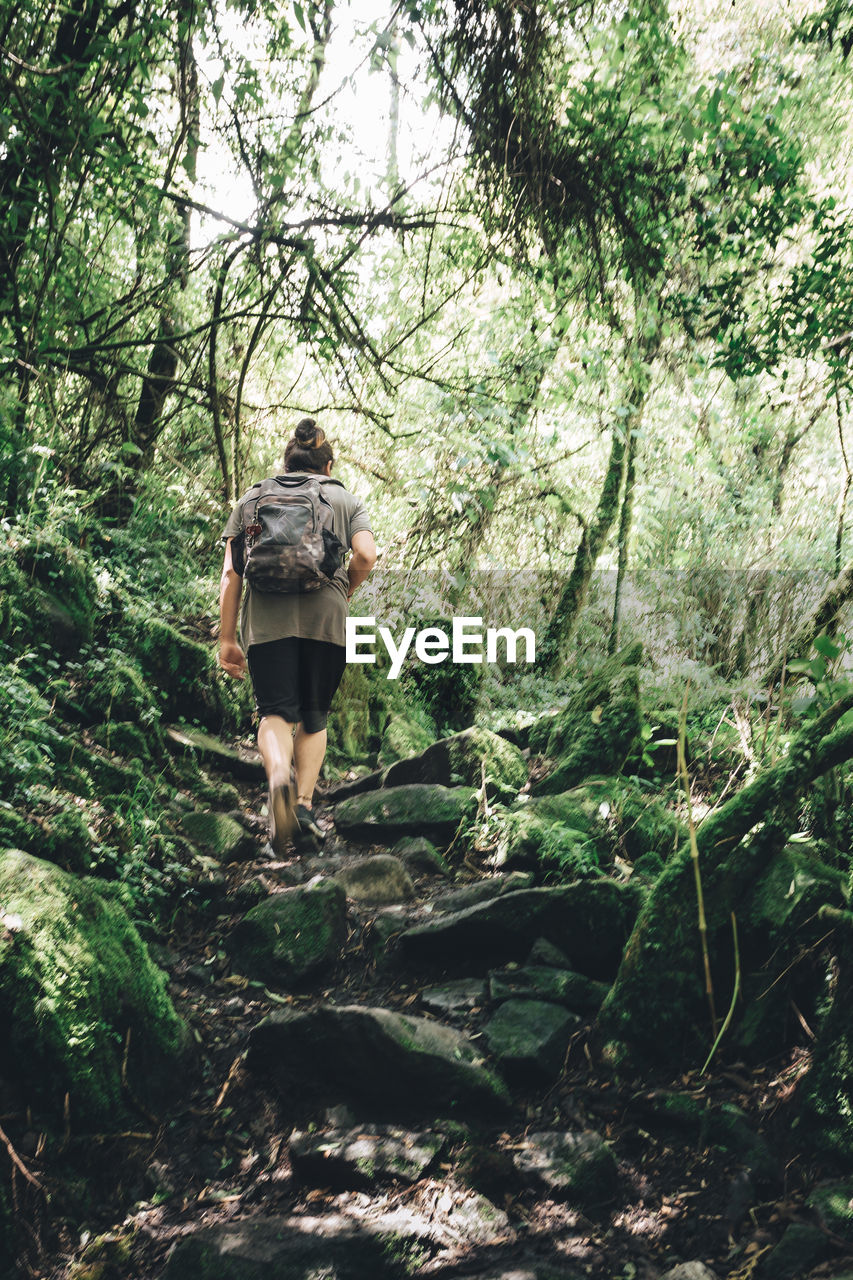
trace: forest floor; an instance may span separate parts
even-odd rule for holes
[[[790,1224],[815,1222],[804,1200],[825,1173],[797,1156],[789,1106],[806,1063],[802,1051],[757,1065],[723,1061],[705,1077],[680,1062],[654,1079],[615,1082],[596,1068],[588,1025],[574,1032],[559,1081],[548,1090],[513,1091],[512,1111],[495,1120],[458,1115],[445,1125],[441,1114],[402,1128],[441,1131],[445,1143],[439,1161],[415,1181],[324,1185],[322,1177],[295,1176],[288,1150],[293,1129],[320,1134],[333,1124],[356,1130],[373,1116],[318,1108],[298,1096],[284,1097],[244,1064],[248,1033],[263,1017],[281,1006],[302,1009],[324,1002],[376,1006],[427,1016],[420,993],[437,979],[377,964],[370,943],[374,910],[349,904],[349,937],[342,958],[320,989],[285,995],[248,981],[233,969],[222,942],[240,914],[195,919],[154,950],[169,973],[172,998],[198,1041],[197,1069],[182,1103],[164,1120],[140,1114],[138,1126],[121,1134],[71,1139],[45,1180],[52,1199],[47,1217],[36,1194],[22,1183],[19,1209],[43,1247],[31,1247],[28,1274],[44,1280],[158,1280],[176,1243],[199,1230],[265,1221],[309,1234],[314,1241],[393,1222],[399,1275],[481,1276],[482,1280],[658,1280],[679,1263],[705,1264],[683,1273],[698,1280],[752,1280],[752,1276],[834,1277],[853,1270],[853,1251],[825,1229],[829,1259],[810,1269],[767,1270],[768,1256]],[[603,1201],[573,1205],[518,1177],[512,1158],[533,1130],[598,1131],[618,1160],[618,1191]],[[263,793],[242,783],[244,814],[257,833],[259,857],[227,867],[230,894],[256,879],[272,894],[315,875],[334,860],[355,861],[370,850],[343,845],[334,834],[329,806],[318,805],[320,820],[330,831],[322,855],[276,860],[264,843]],[[688,1118],[722,1108],[744,1119],[751,1159],[702,1135]],[[415,903],[397,909],[402,922],[421,916],[448,882],[433,876],[418,880]],[[477,1042],[487,1010],[475,1005],[450,1019]],[[80,1237],[79,1196],[88,1183],[87,1229]],[[266,1267],[271,1280],[293,1274],[283,1264]],[[350,1277],[348,1269],[316,1271],[317,1275]],[[753,1156],[758,1142],[764,1155],[760,1177]]]

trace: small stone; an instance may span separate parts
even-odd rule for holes
[[[411,877],[402,862],[390,854],[366,858],[351,866],[336,871],[334,878],[344,889],[348,897],[355,901],[375,905],[388,905],[409,900],[416,895]]]
[[[509,999],[535,999],[553,1002],[577,1013],[594,1013],[600,1008],[609,989],[607,985],[568,970],[531,965],[524,968],[491,972],[489,976],[489,990],[492,1001],[497,1002]]]
[[[427,1010],[440,1014],[449,1014],[470,1010],[482,1004],[486,994],[485,983],[480,979],[461,979],[425,989],[421,994],[421,1003]]]
[[[717,1280],[716,1274],[700,1261],[690,1261],[679,1264],[665,1273],[659,1280]]]

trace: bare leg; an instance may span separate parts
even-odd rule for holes
[[[313,795],[326,752],[327,734],[325,729],[312,733],[306,733],[301,724],[294,738],[294,761],[297,785],[297,803],[304,805],[307,809],[312,809]]]
[[[295,814],[290,779],[291,765],[294,750],[293,725],[279,716],[262,717],[258,730],[258,745],[263,761],[269,785],[270,842],[276,853],[282,853],[286,842],[295,824]]]
[[[258,747],[263,760],[270,788],[289,782],[291,765],[293,754],[293,725],[289,723],[279,716],[267,716],[261,719],[258,730]]]

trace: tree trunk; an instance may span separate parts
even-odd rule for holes
[[[617,978],[600,1012],[599,1027],[608,1061],[617,1066],[638,1058],[657,1059],[675,1052],[694,1035],[694,1023],[703,1020],[704,985],[697,919],[695,878],[688,843],[672,856],[653,888],[630,937]],[[696,832],[709,940],[724,936],[729,947],[729,920],[796,824],[796,801],[810,783],[853,754],[853,727],[834,728],[853,703],[853,694],[847,694],[797,737],[788,756],[776,766],[765,770],[702,823]],[[765,825],[746,842],[745,838],[760,821]]]
[[[539,658],[540,667],[550,674],[559,674],[566,662],[566,651],[587,598],[592,575],[618,515],[619,501],[627,469],[632,436],[639,426],[650,381],[650,369],[659,339],[655,334],[641,342],[640,350],[633,352],[625,407],[627,411],[619,428],[613,431],[610,454],[594,517],[584,528],[575,555],[572,569],[547,627]]]
[[[611,630],[608,641],[608,655],[613,655],[618,651],[624,585],[629,565],[629,549],[633,512],[637,444],[636,435],[632,432],[628,442],[624,488],[618,536],[618,562]]]
[[[179,320],[180,302],[167,294],[160,316],[157,335],[142,382],[131,438],[140,451],[130,461],[136,472],[146,471],[154,459],[156,442],[163,428],[165,403],[175,387],[179,360],[178,352],[171,340]],[[186,32],[179,40],[176,76],[180,114],[180,135],[174,153],[184,152],[184,166],[190,186],[195,182],[200,138],[200,104],[198,70],[192,43],[195,13],[193,0],[181,0],[178,29]],[[191,212],[186,204],[180,211],[180,227],[171,239],[169,259],[169,277],[178,280],[180,299],[189,284]]]

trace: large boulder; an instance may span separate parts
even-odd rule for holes
[[[496,965],[525,958],[536,939],[544,938],[564,950],[576,971],[605,980],[613,979],[642,901],[642,892],[632,884],[621,886],[608,878],[565,886],[528,889],[505,893],[494,899],[407,929],[400,937],[398,944],[405,962],[473,973],[484,972]]]
[[[292,1096],[293,1088],[318,1093],[330,1100],[368,1102],[386,1112],[439,1115],[456,1106],[493,1110],[509,1102],[503,1083],[485,1066],[473,1044],[459,1032],[432,1021],[379,1008],[322,1005],[307,1011],[281,1010],[269,1015],[250,1033],[247,1066],[270,1075],[284,1097]]]
[[[503,800],[514,798],[527,781],[527,766],[520,749],[486,728],[474,727],[434,743],[419,754],[399,761],[387,769],[383,785],[389,787],[418,783],[462,784],[480,788],[485,779],[487,795]]]
[[[423,836],[441,846],[448,846],[462,822],[472,817],[476,809],[476,793],[468,788],[421,784],[389,788],[354,796],[341,802],[335,810],[335,827],[344,839],[390,845],[407,836]]]
[[[167,995],[165,976],[151,961],[116,889],[91,879],[80,878],[16,849],[0,852],[0,1019],[9,1032],[2,1067],[25,1105],[33,1103],[61,1116],[66,1093],[73,1125],[107,1127],[122,1120],[131,1096],[153,1106],[162,1101],[182,1073],[177,1068],[188,1046],[188,1036]]]
[[[284,987],[299,985],[328,967],[337,959],[346,937],[346,896],[342,887],[332,880],[326,879],[273,894],[248,912],[232,932],[227,945],[236,965],[246,976]]]

